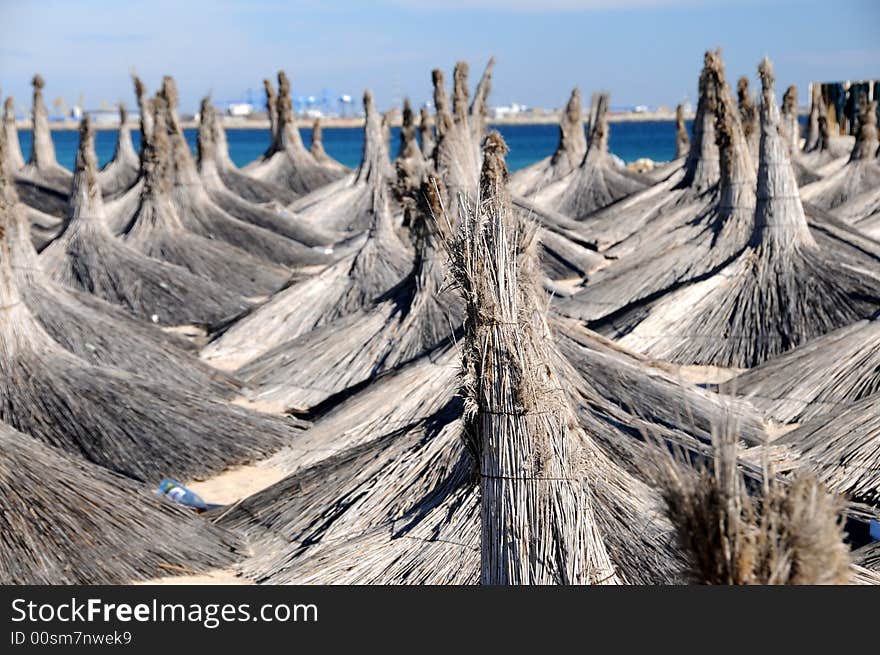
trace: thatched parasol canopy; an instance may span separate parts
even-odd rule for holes
[[[811,339],[873,314],[880,305],[880,268],[872,272],[838,261],[838,252],[823,249],[817,243],[806,220],[785,144],[778,131],[779,111],[774,94],[772,68],[766,59],[760,66],[763,90],[761,110],[761,152],[754,228],[749,246],[735,261],[709,277],[686,286],[608,322],[608,333],[622,335],[623,344],[656,357],[679,362],[743,368],[755,366]],[[729,133],[726,113],[718,115],[722,139]]]
[[[228,318],[246,308],[247,304],[242,298],[219,284],[197,276],[182,268],[150,258],[114,237],[108,230],[98,178],[93,129],[87,116],[82,120],[71,203],[66,223],[61,235],[42,252],[39,263],[51,278],[67,287],[95,295],[113,304],[122,306],[136,316],[164,325],[209,324]]]
[[[101,170],[98,175],[98,181],[103,195],[107,197],[114,197],[122,194],[133,186],[138,179],[140,166],[139,156],[134,149],[129,128],[127,111],[125,105],[120,102],[119,109],[120,123],[116,145],[113,157]]]
[[[123,228],[122,238],[127,245],[150,257],[173,264],[207,280],[222,280],[227,291],[249,296],[264,294],[280,288],[290,276],[289,271],[258,257],[233,244],[239,234],[245,239],[241,246],[247,245],[247,237],[255,234],[262,241],[270,238],[279,244],[283,241],[281,237],[231,218],[210,201],[203,187],[176,187],[173,178],[172,153],[161,99],[157,98],[151,105],[152,117],[149,123],[155,127],[149,136],[145,131],[142,159],[142,179],[137,186],[132,217]],[[211,215],[186,213],[174,199],[189,198],[190,194],[199,199],[198,208],[211,210]],[[227,239],[219,239],[214,230],[222,227]]]
[[[305,148],[294,118],[289,77],[282,71],[278,72],[278,94],[276,98],[271,90],[271,83],[265,82],[268,109],[270,116],[274,115],[274,123],[272,127],[272,141],[266,153],[258,160],[242,169],[250,176],[290,191],[298,195],[305,195],[341,177],[346,173],[335,164],[325,165],[317,161],[313,155]]]
[[[607,117],[609,97],[606,93],[594,94],[591,106],[587,148],[586,153],[575,170],[535,194],[533,198],[536,204],[553,209],[578,220],[583,220],[596,211],[620,199],[643,189],[649,185],[649,180],[620,166],[612,158],[608,150],[609,127]]]
[[[20,289],[13,267],[13,245],[7,235],[20,237],[17,201],[11,181],[4,170],[0,176],[0,306],[4,307],[0,328],[0,421],[42,441],[110,469],[141,479],[154,479],[169,475],[183,477],[209,474],[262,455],[287,443],[296,433],[299,426],[206,397],[181,391],[178,387],[113,368],[90,364],[69,352],[51,338],[32,313]]]
[[[183,571],[195,573],[228,566],[238,559],[243,544],[233,533],[209,524],[196,515],[157,498],[146,488],[110,471],[80,460],[0,424],[0,529],[4,536],[4,546],[0,553],[0,583],[5,585],[120,584],[175,574]]]
[[[289,286],[275,294],[269,301],[224,328],[202,352],[202,359],[222,368],[237,368],[251,361],[275,347],[306,334],[315,329],[369,306],[403,279],[412,264],[412,255],[399,238],[393,224],[389,203],[381,191],[373,201],[378,203],[373,212],[373,224],[362,247],[315,275]]]
[[[670,291],[690,281],[714,274],[741,254],[751,238],[755,207],[755,171],[738,121],[730,113],[735,110],[732,96],[725,80],[721,60],[717,53],[707,53],[706,64],[701,79],[701,105],[698,110],[698,122],[705,126],[695,134],[695,142],[716,134],[714,126],[707,131],[704,112],[724,115],[722,139],[707,156],[721,159],[720,177],[716,184],[701,193],[684,181],[656,197],[645,192],[640,205],[645,208],[653,200],[655,215],[636,234],[613,250],[617,253],[633,247],[631,252],[590,276],[586,286],[556,306],[561,313],[587,321],[612,320],[617,312],[625,313],[653,297]],[[685,170],[685,177],[702,167],[701,159],[691,158]],[[622,210],[621,220],[627,220],[627,210]]]
[[[870,319],[859,321],[812,340],[733,379],[720,387],[724,391],[746,397],[773,419],[782,422],[802,422],[816,417],[838,412],[850,404],[880,392],[880,316],[876,315]]]
[[[587,149],[580,90],[575,88],[560,115],[558,146],[552,155],[518,171],[511,176],[510,183],[511,193],[527,197],[532,196],[545,187],[565,177],[578,167],[586,154]]]
[[[251,202],[226,184],[222,170],[226,170],[226,179],[231,168],[223,163],[223,158],[219,153],[226,150],[225,133],[222,129],[222,120],[208,97],[202,99],[197,143],[198,147],[198,168],[202,185],[212,201],[231,216],[245,222],[276,233],[303,245],[326,247],[338,240],[337,236],[308,224],[281,207],[271,207]],[[329,263],[329,258],[322,252],[317,251],[310,253],[304,251],[299,255],[300,265],[320,265]],[[240,172],[235,188],[248,186],[243,180],[246,176]],[[261,183],[254,181],[253,187],[259,191]]]

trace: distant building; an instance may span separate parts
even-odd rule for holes
[[[119,114],[118,110],[102,109],[87,110],[79,110],[79,117],[76,116],[75,112],[71,112],[73,118],[78,118],[84,115],[88,116],[91,122],[96,127],[119,126]],[[131,120],[131,115],[128,119]]]
[[[230,102],[226,104],[226,112],[229,116],[238,117],[246,117],[254,113],[255,108],[253,104],[249,102]]]
[[[529,109],[528,106],[517,103],[511,103],[510,105],[493,107],[491,111],[493,118],[498,119],[514,116],[521,114],[527,113]]]

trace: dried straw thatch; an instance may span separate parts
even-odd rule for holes
[[[671,227],[686,222],[718,202],[718,184],[720,176],[719,154],[715,136],[715,112],[717,101],[717,85],[714,81],[720,60],[720,51],[707,51],[705,55],[698,86],[698,102],[693,127],[693,139],[686,158],[677,171],[667,174],[662,181],[594,213],[583,225],[584,236],[596,245],[600,251],[607,251],[617,257],[621,257],[642,247],[643,243],[651,243],[658,232],[669,232]],[[647,233],[652,237],[645,239]]]
[[[387,198],[381,193],[374,200],[379,204],[373,212],[373,224],[362,247],[319,273],[279,291],[268,302],[226,327],[202,352],[202,359],[222,368],[238,368],[277,346],[308,333],[317,328],[365,308],[400,282],[411,266],[412,256],[396,234]]]
[[[67,287],[86,292],[123,307],[138,317],[165,325],[208,324],[219,322],[245,309],[247,305],[241,297],[218,284],[197,276],[182,268],[150,258],[115,238],[108,229],[98,179],[93,130],[87,117],[82,120],[70,211],[63,232],[41,254],[39,263],[51,278]]]
[[[300,426],[208,398],[181,391],[178,387],[113,368],[93,365],[63,349],[41,326],[22,296],[13,268],[13,250],[6,232],[22,220],[16,216],[17,201],[8,174],[0,175],[0,304],[3,308],[0,327],[0,420],[19,430],[110,469],[147,480],[167,475],[182,476],[205,475],[267,453],[290,441]]]
[[[808,227],[785,145],[778,129],[778,110],[773,89],[773,75],[769,60],[760,65],[763,90],[761,117],[762,132],[754,231],[748,248],[735,261],[704,280],[686,286],[608,323],[607,332],[622,335],[623,344],[656,357],[680,362],[739,367],[753,367],[808,340],[875,313],[880,302],[880,271],[870,273],[837,260],[838,252],[825,251],[817,243]],[[726,130],[722,119],[719,128]]]
[[[880,195],[876,192],[880,185],[880,160],[876,157],[879,146],[877,124],[877,101],[863,102],[860,108],[859,125],[855,143],[848,162],[836,172],[822,179],[803,187],[801,194],[804,201],[822,209],[831,210],[842,209],[834,212],[849,222],[857,225],[880,209]]]
[[[123,193],[132,187],[138,179],[140,166],[139,156],[134,149],[129,128],[127,111],[124,104],[119,105],[120,123],[115,151],[113,157],[98,174],[98,180],[103,195],[107,197],[114,197]]]
[[[782,437],[774,443],[789,447],[801,456],[798,463],[834,491],[846,494],[854,500],[877,504],[880,499],[880,394],[875,393],[860,401],[813,418]]]
[[[292,340],[279,344],[237,370],[236,374],[250,386],[249,398],[276,409],[305,411],[380,374],[415,358],[452,338],[461,321],[460,304],[454,294],[444,286],[445,260],[437,251],[437,236],[430,216],[423,215],[413,229],[417,237],[415,264],[406,277],[364,309],[350,313]]]
[[[237,167],[230,157],[226,131],[224,124],[218,115],[213,123],[215,144],[212,152],[214,165],[223,184],[227,188],[233,193],[247,201],[253,203],[264,204],[269,203],[287,205],[299,196],[288,189],[251,177]],[[200,168],[202,163],[200,158]]]
[[[364,143],[361,164],[357,170],[302,198],[289,207],[304,222],[332,232],[359,232],[369,228],[373,222],[377,205],[375,196],[389,190],[394,174],[383,132],[381,114],[377,111],[371,91],[364,92],[364,107],[366,116],[364,130]]]
[[[236,381],[204,364],[184,350],[188,348],[187,342],[133,318],[122,310],[95,297],[66,289],[49,279],[42,270],[35,251],[28,239],[28,230],[23,204],[17,204],[11,212],[5,227],[5,237],[9,246],[10,266],[23,300],[31,314],[52,339],[65,349],[89,363],[114,367],[151,377],[166,384],[197,390],[205,394],[231,396],[240,388]],[[3,145],[0,134],[0,152]]]
[[[587,150],[586,134],[584,129],[580,90],[575,88],[560,116],[559,133],[559,140],[556,150],[552,155],[518,171],[511,176],[510,183],[511,193],[527,197],[533,195],[545,187],[565,177],[577,168],[583,160]]]
[[[18,175],[38,185],[63,192],[69,188],[72,177],[71,173],[57,162],[55,152],[48,121],[48,112],[43,97],[44,80],[38,73],[32,81],[34,91],[32,115],[33,125],[33,140],[30,158],[24,168],[18,171]]]
[[[468,104],[469,94],[467,83],[469,67],[465,61],[456,62],[453,72],[453,94],[451,106],[446,92],[444,74],[437,68],[432,73],[436,117],[437,141],[433,154],[433,167],[436,174],[443,182],[452,202],[475,197],[480,169],[480,153],[479,149],[481,136],[470,125],[483,125],[483,116],[471,116]]]
[[[649,180],[618,165],[612,158],[608,150],[609,127],[607,117],[609,94],[594,94],[590,115],[587,151],[577,168],[566,176],[538,192],[533,198],[536,204],[553,209],[578,220],[583,220],[592,213],[648,186]]]
[[[681,285],[716,273],[742,253],[751,236],[755,207],[755,172],[744,137],[736,120],[730,114],[735,111],[732,96],[725,81],[722,63],[717,53],[708,53],[701,81],[701,105],[698,109],[698,120],[704,127],[695,133],[695,142],[715,135],[719,136],[715,151],[705,156],[721,159],[720,180],[704,192],[695,194],[692,185],[683,181],[655,200],[654,216],[643,225],[638,233],[613,250],[619,252],[638,244],[638,248],[590,276],[586,287],[557,305],[561,313],[587,321],[596,321],[630,309]],[[705,128],[705,114],[699,117],[699,111],[721,116],[719,131]],[[699,159],[691,158],[685,170],[687,178],[691,170],[703,166]],[[640,204],[644,208],[651,198],[646,193]]]
[[[49,215],[63,216],[65,210],[72,177],[70,171],[57,164],[54,147],[48,122],[48,113],[42,94],[44,82],[40,75],[36,75],[32,82],[34,88],[32,114],[33,127],[31,156],[27,163],[21,166],[19,160],[20,147],[14,148],[18,141],[17,132],[13,139],[10,132],[14,130],[14,108],[11,102],[6,104],[7,135],[11,168],[16,177],[19,196],[24,203]]]
[[[806,168],[820,175],[827,174],[839,169],[846,161],[850,148],[845,139],[832,137],[829,130],[827,108],[820,85],[816,84],[812,88],[811,107],[801,161]]]
[[[486,584],[583,584],[618,582],[594,515],[590,489],[578,470],[581,439],[551,362],[550,331],[541,308],[535,274],[534,231],[517,222],[506,194],[505,143],[493,132],[486,141],[480,200],[487,206],[485,213],[465,213],[454,271],[466,303],[463,365],[466,439],[479,466],[481,509],[481,583]]]
[[[744,396],[775,420],[782,422],[799,422],[840,411],[843,407],[880,392],[880,316],[876,315],[871,319],[860,321],[812,340],[741,375],[721,386],[722,391]]]
[[[759,112],[754,99],[750,92],[748,76],[741,76],[737,82],[737,105],[739,112],[740,123],[742,127],[743,135],[753,157],[757,160],[760,137],[760,127]]]
[[[97,466],[81,461],[0,424],[0,527],[5,545],[0,553],[0,584],[124,584],[180,572],[200,572],[229,565],[237,559],[236,551],[241,548],[240,540],[234,534],[207,523],[196,515],[157,498],[142,486]]]
[[[687,156],[690,148],[690,139],[685,125],[684,112],[684,105],[678,104],[676,108],[676,151],[675,158],[679,159]]]
[[[652,467],[666,503],[668,519],[675,525],[680,545],[688,556],[691,581],[700,584],[749,585],[848,584],[851,579],[850,562],[840,517],[843,503],[812,478],[801,477],[788,484],[781,484],[766,473],[760,493],[750,495],[743,473],[738,469],[735,432],[720,434],[715,441],[713,465],[697,471],[689,464],[678,462],[668,455],[660,457]]]
[[[200,124],[198,132],[198,166],[202,184],[211,200],[219,207],[233,217],[284,236],[294,241],[310,246],[328,246],[337,240],[335,236],[307,224],[284,209],[274,209],[251,202],[226,186],[221,171],[219,150],[226,147],[221,145],[221,120],[209,97],[202,99],[200,110]],[[298,265],[316,265],[327,264],[329,260],[323,251],[303,252],[299,255]],[[255,181],[253,186],[260,184]]]
[[[256,556],[244,563],[243,573],[265,583],[469,583],[478,581],[480,541],[478,499],[470,451],[466,447],[461,401],[455,397],[454,350],[445,349],[393,371],[335,407],[285,453],[283,461],[297,469],[289,478],[243,501],[220,519],[223,523],[248,530]],[[566,427],[579,451],[587,453],[576,474],[592,491],[597,534],[605,543],[618,580],[644,583],[677,580],[679,561],[670,544],[670,528],[654,511],[658,500],[646,487],[602,453],[606,444],[627,451],[619,442],[634,441],[643,426],[634,418],[656,402],[656,390],[644,396],[651,399],[642,405],[642,381],[635,358],[617,384],[614,373],[625,354],[606,341],[600,359],[589,360],[590,372],[601,372],[597,386],[580,391],[577,414],[569,414],[565,424],[586,426],[590,440],[576,427]],[[513,217],[509,203],[500,210],[497,198],[481,205],[469,224],[487,228],[491,214]],[[670,405],[668,414],[645,418],[644,423],[669,436],[675,410]],[[556,354],[548,365],[566,369],[560,388],[569,389],[578,375]],[[485,161],[486,170],[502,170],[499,156]],[[465,234],[458,243],[485,245],[486,237],[476,240]],[[492,258],[482,251],[467,261],[487,262]],[[535,271],[534,249],[528,251],[527,269]],[[594,336],[581,349],[586,350],[604,342]],[[613,387],[617,399],[602,398]],[[398,399],[393,405],[384,401],[390,396]],[[627,388],[635,390],[625,402]],[[658,386],[674,384],[661,379]],[[680,404],[682,418],[688,411]]]
[[[409,216],[405,217],[404,223],[408,225],[412,218],[411,214],[416,210],[416,200],[417,194],[423,183],[428,164],[416,138],[417,128],[415,124],[414,114],[408,98],[404,98],[400,136],[401,141],[397,156],[394,163],[396,178],[394,185],[395,196],[404,206],[406,212]]]
[[[170,148],[167,160],[167,172],[170,185],[169,195],[185,227],[189,230],[206,237],[224,241],[256,257],[289,267],[293,267],[312,264],[318,253],[300,243],[281,237],[276,233],[233,216],[221,207],[211,198],[200,177],[196,163],[182,129],[176,112],[177,100],[177,90],[172,78],[167,76],[163,80],[162,88],[153,101],[154,109],[163,114]]]
[[[313,123],[309,152],[319,164],[325,167],[338,170],[341,172],[347,172],[347,168],[342,164],[330,156],[326,151],[323,144],[323,131],[320,116]]]
[[[245,167],[243,171],[250,176],[288,190],[298,195],[305,195],[342,177],[345,173],[335,165],[323,165],[305,148],[294,118],[289,77],[282,70],[278,74],[278,97],[270,96],[271,84],[265,81],[270,116],[274,115],[275,123],[272,128],[273,139],[266,153],[258,160]],[[273,113],[273,99],[275,105]]]
[[[434,147],[436,146],[434,131],[434,122],[433,118],[425,106],[420,109],[419,133],[419,137],[422,153],[425,160],[429,160],[433,158]]]
[[[3,128],[4,136],[6,140],[5,151],[5,164],[11,173],[16,173],[24,167],[25,163],[20,144],[16,123],[14,98],[8,95],[4,102]]]
[[[122,236],[126,244],[146,255],[178,266],[208,280],[221,280],[229,291],[249,296],[270,292],[282,286],[289,277],[289,271],[250,254],[232,244],[236,235],[258,229],[231,218],[213,205],[202,187],[192,189],[193,195],[200,197],[202,205],[215,209],[220,213],[218,225],[228,237],[226,241],[215,238],[212,222],[203,220],[205,216],[182,213],[174,199],[188,195],[191,189],[174,187],[172,177],[171,152],[162,103],[158,100],[152,104],[151,134],[143,133],[142,180],[134,190],[136,203],[133,216],[125,227]],[[274,234],[271,238],[280,243],[284,239]]]
[[[780,132],[788,145],[790,158],[796,177],[799,186],[803,186],[820,179],[820,175],[806,166],[802,160],[802,151],[800,145],[800,132],[797,86],[790,85],[783,96],[781,111]]]

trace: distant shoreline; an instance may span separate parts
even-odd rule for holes
[[[559,113],[549,113],[489,119],[489,125],[536,125],[559,124]],[[627,112],[615,113],[609,112],[608,119],[610,123],[627,122],[675,121],[675,112]],[[225,129],[244,129],[267,130],[270,124],[268,119],[239,119],[224,117],[224,125]],[[364,117],[339,118],[321,117],[321,125],[325,128],[362,128],[364,124]],[[73,120],[49,122],[52,131],[67,131],[79,129],[79,121]],[[119,126],[115,123],[92,122],[93,128],[97,130],[117,130]],[[311,128],[316,120],[311,118],[296,118],[296,125],[301,128]],[[30,119],[16,121],[17,129],[30,129],[32,125]],[[186,129],[199,127],[196,120],[182,120],[180,125]],[[391,122],[391,126],[400,127],[400,118],[398,114]],[[129,128],[138,129],[140,124],[136,121],[129,121]],[[685,116],[688,121],[693,118],[693,113]]]

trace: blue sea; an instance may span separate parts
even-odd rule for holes
[[[658,162],[673,159],[675,146],[674,139],[675,127],[672,121],[612,123],[610,134],[610,150],[626,162],[632,162],[644,156]],[[552,154],[558,143],[558,126],[553,124],[543,125],[504,125],[495,127],[504,137],[509,147],[508,165],[512,172]],[[348,167],[355,167],[360,163],[364,131],[360,128],[343,128],[323,127],[324,150]],[[227,133],[231,159],[241,167],[260,156],[269,145],[269,130],[243,129],[228,129]],[[78,131],[57,130],[52,132],[58,162],[71,169],[74,165],[78,140]],[[116,130],[98,130],[96,134],[96,149],[99,162],[102,166],[113,157],[117,135]],[[29,157],[32,139],[31,130],[21,130],[20,139],[25,159]],[[392,128],[392,155],[396,155],[399,143],[400,128]],[[185,133],[195,153],[196,130],[188,129]],[[302,128],[301,133],[307,148],[311,140],[311,128]],[[139,134],[137,130],[131,130],[135,148],[139,148]]]

